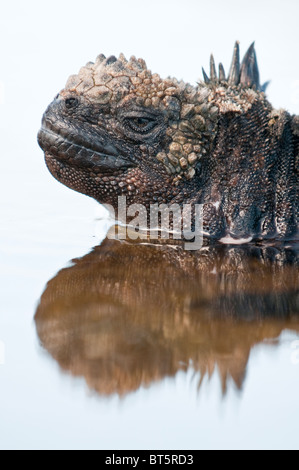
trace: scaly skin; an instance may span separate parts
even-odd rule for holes
[[[289,240],[298,239],[298,195],[299,119],[282,110],[275,111],[266,98],[260,83],[254,45],[250,47],[241,65],[239,59],[239,47],[236,43],[231,69],[227,79],[220,63],[218,78],[212,56],[210,78],[204,73],[205,80],[195,87],[172,78],[162,79],[148,70],[144,61],[133,57],[128,62],[122,54],[119,58],[99,56],[95,63],[88,63],[77,75],[70,77],[65,88],[56,98],[46,111],[39,136],[39,143],[45,153],[46,163],[53,176],[68,187],[92,197],[101,203],[110,204],[117,209],[118,196],[126,196],[128,204],[138,203],[147,206],[154,203],[204,204],[204,232],[207,237],[229,243],[234,239],[241,241],[272,239]]]

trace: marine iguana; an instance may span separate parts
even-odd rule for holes
[[[55,178],[70,188],[117,208],[118,196],[126,196],[128,204],[140,203],[147,207],[151,204],[203,204],[203,226],[206,237],[226,242],[274,239],[279,240],[298,239],[299,116],[292,116],[284,110],[275,110],[265,97],[265,87],[261,87],[254,43],[250,47],[241,64],[239,46],[236,42],[230,71],[227,77],[221,63],[217,74],[213,55],[210,62],[210,77],[203,70],[204,80],[195,86],[172,78],[163,79],[149,70],[143,60],[132,57],[128,62],[122,53],[119,57],[99,55],[94,63],[90,62],[75,75],[70,77],[65,87],[50,105],[44,115],[38,141],[43,150],[48,168]]]

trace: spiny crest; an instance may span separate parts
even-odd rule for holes
[[[294,134],[298,137],[299,137],[299,116],[294,116],[293,120],[292,121],[292,126]]]
[[[97,57],[95,64],[89,63],[93,65],[97,68],[101,68],[102,69],[107,68],[111,71],[117,72],[124,71],[140,72],[143,70],[147,70],[147,65],[143,59],[138,59],[134,56],[131,57],[129,61],[125,58],[125,56],[121,53],[118,59],[113,55],[106,58],[105,55],[101,54]]]
[[[223,82],[227,83],[228,85],[235,86],[241,85],[245,88],[252,88],[258,91],[264,92],[268,86],[268,82],[261,86],[256,54],[255,49],[255,42],[250,46],[243,59],[242,63],[240,63],[240,51],[239,42],[236,42],[234,47],[233,56],[231,67],[227,79],[222,63],[219,64],[219,75],[217,75],[214,57],[211,54],[210,65],[210,78],[203,69],[204,82],[207,84],[217,84]]]

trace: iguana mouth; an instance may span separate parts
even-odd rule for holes
[[[99,171],[115,171],[123,169],[125,170],[134,166],[128,159],[119,154],[116,148],[109,143],[102,143],[98,141],[87,141],[86,137],[79,134],[66,133],[65,129],[56,128],[50,121],[45,120],[38,134],[38,142],[40,146],[48,155],[63,163],[81,168],[89,168],[96,172]]]

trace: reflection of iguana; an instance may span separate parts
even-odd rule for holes
[[[236,44],[230,73],[227,78],[221,64],[217,75],[213,56],[211,60],[210,78],[204,73],[204,82],[194,86],[170,78],[163,80],[148,70],[144,61],[133,57],[128,62],[122,54],[119,58],[99,56],[95,63],[89,63],[68,80],[66,87],[56,98],[46,111],[39,137],[39,143],[45,152],[47,165],[53,175],[64,184],[101,202],[117,206],[117,196],[126,195],[128,204],[139,203],[147,206],[152,203],[204,203],[204,231],[209,237],[229,241],[234,238],[248,241],[254,239],[292,239],[298,236],[298,191],[299,117],[292,117],[285,110],[275,111],[266,99],[260,83],[254,45],[250,47],[240,66],[238,43]]]
[[[299,279],[298,274],[299,258],[298,251],[276,249],[272,247],[260,248],[255,246],[229,247],[220,245],[208,247],[195,253],[186,252],[181,248],[105,240],[102,245],[57,274],[48,284],[39,304],[35,319],[40,342],[59,364],[62,369],[78,376],[84,376],[90,388],[101,394],[127,393],[176,373],[189,367],[200,373],[201,380],[216,368],[225,391],[231,376],[238,387],[242,386],[251,349],[257,344],[277,338],[286,329],[299,333]]]

